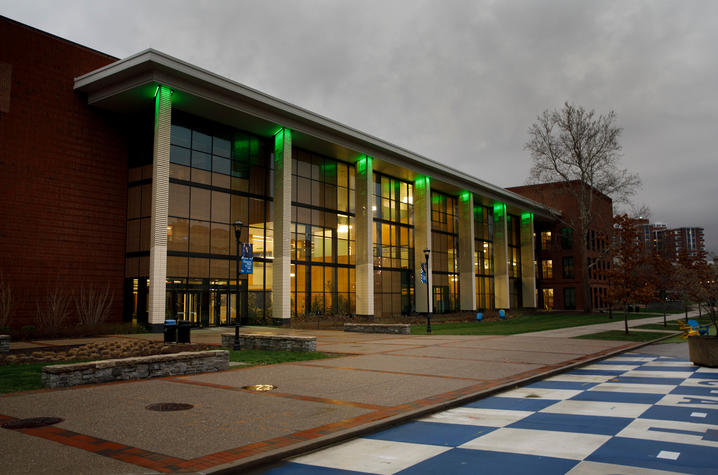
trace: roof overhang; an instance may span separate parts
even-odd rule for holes
[[[464,191],[471,191],[485,206],[497,201],[507,203],[510,212],[531,212],[543,218],[552,219],[561,212],[400,147],[254,89],[155,50],[149,49],[76,78],[74,89],[86,94],[90,105],[122,113],[128,113],[151,106],[158,84],[174,89],[172,107],[202,117],[270,138],[282,127],[291,128],[293,144],[353,163],[364,155],[373,157],[375,170],[403,179],[412,181],[421,175],[431,177],[432,188],[456,195]]]

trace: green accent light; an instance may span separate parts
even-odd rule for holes
[[[504,203],[498,202],[493,202],[493,207],[494,221],[497,222],[501,220],[505,214],[506,209],[506,205]]]
[[[460,200],[466,202],[467,202],[470,200],[471,194],[469,191],[462,191],[460,195]]]
[[[159,124],[159,116],[160,100],[164,97],[171,101],[173,90],[167,87],[162,85],[158,85],[155,91],[155,132],[157,131]]]
[[[424,189],[426,186],[430,184],[430,178],[426,176],[420,175],[418,175],[415,179],[415,187],[418,189]]]
[[[282,128],[274,134],[275,140],[275,150],[274,159],[275,163],[282,163],[283,161],[284,141],[284,137],[286,129]]]
[[[533,219],[533,213],[527,212],[523,212],[521,215],[521,221],[529,221]]]
[[[373,158],[365,155],[356,162],[357,170],[357,172],[361,175],[366,175],[367,171],[367,167],[369,163],[371,163],[372,159]]]

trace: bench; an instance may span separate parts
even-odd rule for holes
[[[251,349],[275,351],[306,352],[316,352],[316,336],[277,335],[257,334],[239,334],[240,349]],[[221,346],[231,348],[234,344],[234,333],[225,333],[221,335]]]
[[[197,352],[186,352],[117,359],[103,360],[79,363],[45,366],[42,370],[42,384],[49,388],[69,387],[84,384],[94,384],[114,381],[143,379],[157,377],[173,376],[225,370],[229,367],[229,352],[225,350],[212,350]]]
[[[347,332],[376,333],[399,334],[410,334],[410,324],[390,324],[368,323],[344,323],[344,331]]]

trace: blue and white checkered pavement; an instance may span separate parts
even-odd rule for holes
[[[683,359],[637,354],[623,354],[513,390],[333,447],[296,458],[267,472],[272,475],[369,473],[374,474],[502,474],[525,473],[548,474],[644,474],[669,473],[718,474],[718,368],[700,368]]]

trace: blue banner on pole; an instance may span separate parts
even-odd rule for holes
[[[426,284],[427,283],[427,279],[426,264],[421,262],[420,267],[420,280],[422,284]]]
[[[241,274],[253,274],[253,245],[250,243],[241,243]]]
[[[253,274],[253,258],[250,257],[248,258],[243,257],[241,260],[241,273],[244,274]]]

